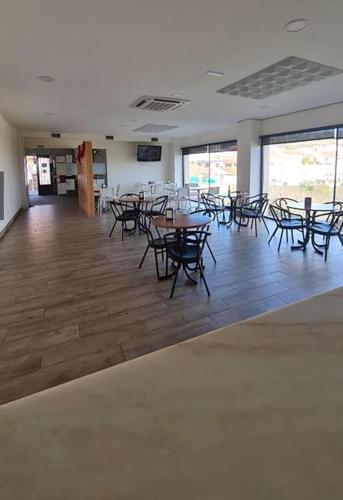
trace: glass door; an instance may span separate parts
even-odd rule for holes
[[[52,169],[52,164],[49,156],[40,156],[37,158],[38,172],[38,195],[51,195],[55,194],[55,189],[53,180]]]

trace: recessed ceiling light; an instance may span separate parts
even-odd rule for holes
[[[45,82],[49,83],[54,81],[54,78],[48,75],[39,75],[38,74],[37,79],[43,82]]]
[[[284,29],[288,32],[298,32],[302,31],[307,28],[309,23],[307,19],[301,18],[303,19],[298,19],[292,20],[288,22],[284,25]]]
[[[224,73],[219,71],[208,70],[207,72],[206,70],[206,74],[209,76],[220,77],[224,76]]]

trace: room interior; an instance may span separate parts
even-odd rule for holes
[[[4,0],[0,22],[0,281],[0,497],[9,500],[23,499],[223,499],[339,500],[342,495],[342,401],[343,187],[343,65],[341,56],[343,5],[336,0],[320,0],[200,1],[169,2],[153,0],[60,2]]]

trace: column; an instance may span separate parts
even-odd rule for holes
[[[254,195],[260,193],[260,182],[261,174],[260,170],[261,166],[261,150],[260,146],[261,124],[261,120],[251,119],[239,122],[237,130],[238,152],[237,181],[237,189]]]

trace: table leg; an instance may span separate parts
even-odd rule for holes
[[[299,250],[306,251],[310,238],[309,223],[310,225],[311,216],[310,211],[306,211],[306,226],[305,230],[304,239],[302,240],[298,240],[298,244],[296,245],[292,245],[291,250]]]

